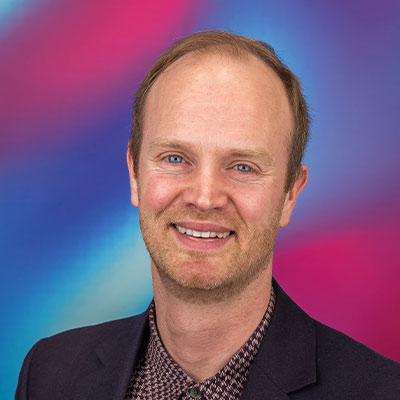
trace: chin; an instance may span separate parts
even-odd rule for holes
[[[219,273],[209,266],[202,265],[199,269],[197,266],[193,268],[189,267],[190,271],[186,266],[186,271],[180,273],[178,272],[172,273],[169,277],[181,286],[189,288],[206,290],[211,289],[218,287],[222,285],[226,279],[223,274]]]
[[[162,281],[167,280],[174,283],[175,285],[187,288],[206,290],[212,289],[223,285],[228,279],[226,276],[226,271],[221,271],[212,264],[201,262],[184,263],[180,268],[175,263],[174,268],[160,268],[156,266]]]

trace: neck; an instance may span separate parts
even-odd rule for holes
[[[216,374],[244,344],[258,326],[266,311],[270,297],[272,274],[272,266],[270,266],[255,280],[248,285],[239,295],[222,303],[214,304],[201,304],[191,303],[178,298],[166,290],[155,267],[152,267],[157,326],[162,341],[169,354],[193,380],[200,382]]]

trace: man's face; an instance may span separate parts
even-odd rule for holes
[[[210,54],[205,56],[187,55],[176,62],[159,77],[149,92],[146,104],[138,178],[134,175],[132,164],[129,159],[133,205],[138,206],[142,234],[152,260],[153,269],[159,274],[164,285],[176,295],[192,301],[220,301],[238,293],[270,266],[273,247],[279,226],[287,225],[298,193],[284,193],[288,155],[287,151],[292,127],[291,111],[283,85],[274,72],[254,57],[241,61]]]

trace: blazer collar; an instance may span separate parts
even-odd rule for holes
[[[300,309],[281,288],[274,279],[273,283],[276,293],[276,301],[274,313],[260,348],[256,356],[242,396],[243,400],[258,398],[288,399],[287,393],[289,393],[316,382],[317,378],[316,369],[316,328],[313,319]]]
[[[85,400],[93,399],[100,400],[107,400],[111,399],[120,400],[124,399],[134,366],[138,360],[141,352],[147,344],[149,336],[148,315],[148,309],[140,315],[111,323],[109,331],[104,334],[104,337],[93,353],[88,357],[86,370],[90,372],[79,379],[76,386],[75,398]],[[112,324],[116,324],[113,329]]]

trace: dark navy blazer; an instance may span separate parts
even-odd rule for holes
[[[274,281],[277,297],[274,314],[253,365],[242,395],[243,400],[325,399],[400,400],[400,365],[376,353],[345,335],[314,320],[299,308]],[[16,396],[16,400],[59,400],[68,399],[123,400],[137,357],[146,346],[149,336],[148,311],[140,315],[99,325],[71,330],[39,341],[26,356],[20,375]]]

